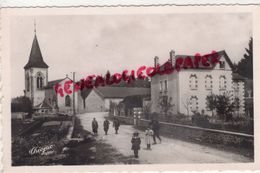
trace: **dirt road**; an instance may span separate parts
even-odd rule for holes
[[[164,163],[225,163],[248,162],[252,162],[253,160],[244,156],[216,149],[202,145],[164,137],[162,137],[162,143],[160,144],[152,145],[152,150],[145,150],[146,146],[144,136],[144,132],[140,131],[139,130],[142,142],[141,147],[139,158],[140,163],[149,163],[153,164]],[[93,118],[95,117],[99,124],[98,133],[97,139],[109,144],[122,154],[126,156],[130,156],[133,155],[133,151],[131,149],[131,142],[132,133],[136,130],[130,125],[121,125],[119,129],[119,134],[115,134],[115,132],[112,126],[112,122],[110,122],[110,127],[107,135],[106,136],[103,130],[103,122],[108,113],[102,112],[96,113],[87,113],[78,115],[82,125],[86,130],[91,131],[91,123]]]

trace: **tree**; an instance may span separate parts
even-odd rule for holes
[[[217,113],[220,118],[221,119],[226,121],[230,121],[228,120],[232,119],[232,113],[234,110],[234,102],[231,102],[230,96],[228,94],[225,94],[221,95],[216,95],[216,109]]]
[[[19,97],[13,98],[11,104],[11,112],[25,112],[31,115],[32,113],[32,104],[29,98],[25,96],[21,96]]]
[[[206,99],[206,105],[208,110],[212,111],[212,116],[214,116],[214,110],[216,109],[216,105],[217,99],[216,95],[212,94],[211,94],[207,96]]]
[[[172,113],[171,110],[172,112],[172,107],[175,105],[171,103],[172,101],[172,97],[164,96],[160,96],[162,97],[159,97],[158,107],[159,105],[161,112],[162,113],[167,116],[168,116]]]
[[[238,62],[237,67],[237,72],[241,75],[250,79],[253,79],[253,39],[251,38],[249,42],[249,47],[244,49],[246,50],[246,53],[244,54],[244,58],[243,58]]]

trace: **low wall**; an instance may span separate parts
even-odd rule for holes
[[[160,122],[160,132],[161,134],[165,134],[172,137],[181,139],[190,140],[208,143],[215,144],[232,145],[230,146],[237,147],[241,147],[251,149],[255,148],[254,147],[254,136],[252,135],[241,133],[227,131],[211,129],[185,125],[169,123],[164,122]],[[129,124],[133,124],[133,118],[127,117],[117,116],[118,119],[123,123]],[[149,121],[149,120],[140,119],[138,123],[139,127],[148,127]]]

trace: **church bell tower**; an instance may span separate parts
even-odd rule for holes
[[[34,29],[34,37],[28,62],[27,63],[24,67],[25,73],[25,96],[27,96],[31,101],[33,105],[33,106],[37,106],[38,104],[42,103],[45,97],[45,92],[44,87],[47,85],[48,81],[48,67],[49,67],[44,61],[41,52],[36,33],[36,26]]]

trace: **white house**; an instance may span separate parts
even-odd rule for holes
[[[157,74],[151,78],[151,88],[152,112],[160,112],[159,100],[163,97],[164,101],[171,102],[172,106],[172,113],[175,114],[180,113],[188,115],[192,115],[192,111],[196,111],[201,112],[201,110],[204,110],[206,114],[211,115],[211,112],[207,109],[206,104],[206,99],[207,95],[212,94],[229,94],[233,100],[235,96],[239,98],[240,102],[240,114],[244,113],[244,84],[242,80],[233,80],[233,75],[234,75],[232,71],[233,65],[230,59],[224,50],[217,52],[220,62],[209,67],[205,67],[201,65],[197,68],[189,68],[185,69],[183,68],[178,72],[174,71],[173,73],[169,74],[161,75]],[[175,55],[175,51],[170,51],[170,61],[174,64],[175,60],[179,57],[184,57],[184,58],[188,56],[194,59],[194,56],[186,55]],[[155,59],[155,64],[156,66],[159,60],[157,56]]]

